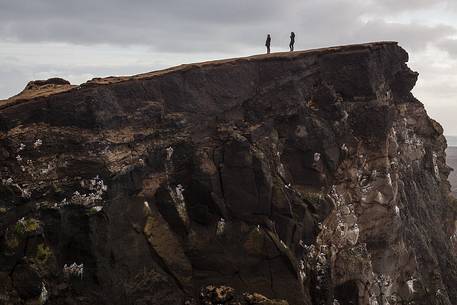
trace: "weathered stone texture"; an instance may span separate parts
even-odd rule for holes
[[[450,192],[445,154],[446,142],[439,124],[429,118],[424,108],[410,93],[419,75],[407,67],[408,54],[394,42],[383,42],[300,52],[284,53],[189,65],[132,77],[96,79],[75,88],[62,80],[32,83],[22,94],[0,103],[0,286],[0,301],[10,304],[288,304],[293,305],[330,304],[390,304],[457,305],[457,205]],[[84,264],[82,272],[68,266]]]

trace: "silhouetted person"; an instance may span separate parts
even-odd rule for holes
[[[289,45],[290,51],[294,51],[295,35],[295,33],[293,32],[291,32],[290,37],[290,43]]]
[[[270,53],[271,37],[269,33],[267,36],[267,38],[265,44],[265,45],[267,49],[267,54],[271,54]]]

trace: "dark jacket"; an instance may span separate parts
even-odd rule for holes
[[[291,33],[290,38],[291,42],[295,42],[295,34],[293,33]]]

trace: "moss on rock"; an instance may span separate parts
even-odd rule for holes
[[[37,231],[40,227],[40,221],[36,219],[32,218],[25,219],[23,218],[16,223],[15,228],[15,233],[20,236]]]
[[[36,252],[35,261],[40,264],[42,265],[46,264],[48,260],[53,254],[51,250],[46,244],[42,243],[40,244],[38,244]]]

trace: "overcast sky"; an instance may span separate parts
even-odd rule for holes
[[[94,77],[141,73],[183,63],[249,55],[263,52],[266,33],[272,33],[272,52],[287,50],[289,33],[293,30],[296,34],[296,49],[304,49],[381,40],[396,40],[410,53],[410,67],[420,73],[419,81],[413,93],[424,103],[429,114],[443,125],[447,135],[457,135],[457,0],[226,0],[165,0],[0,0],[0,98],[6,98],[21,91],[28,81],[58,76],[77,84]]]

